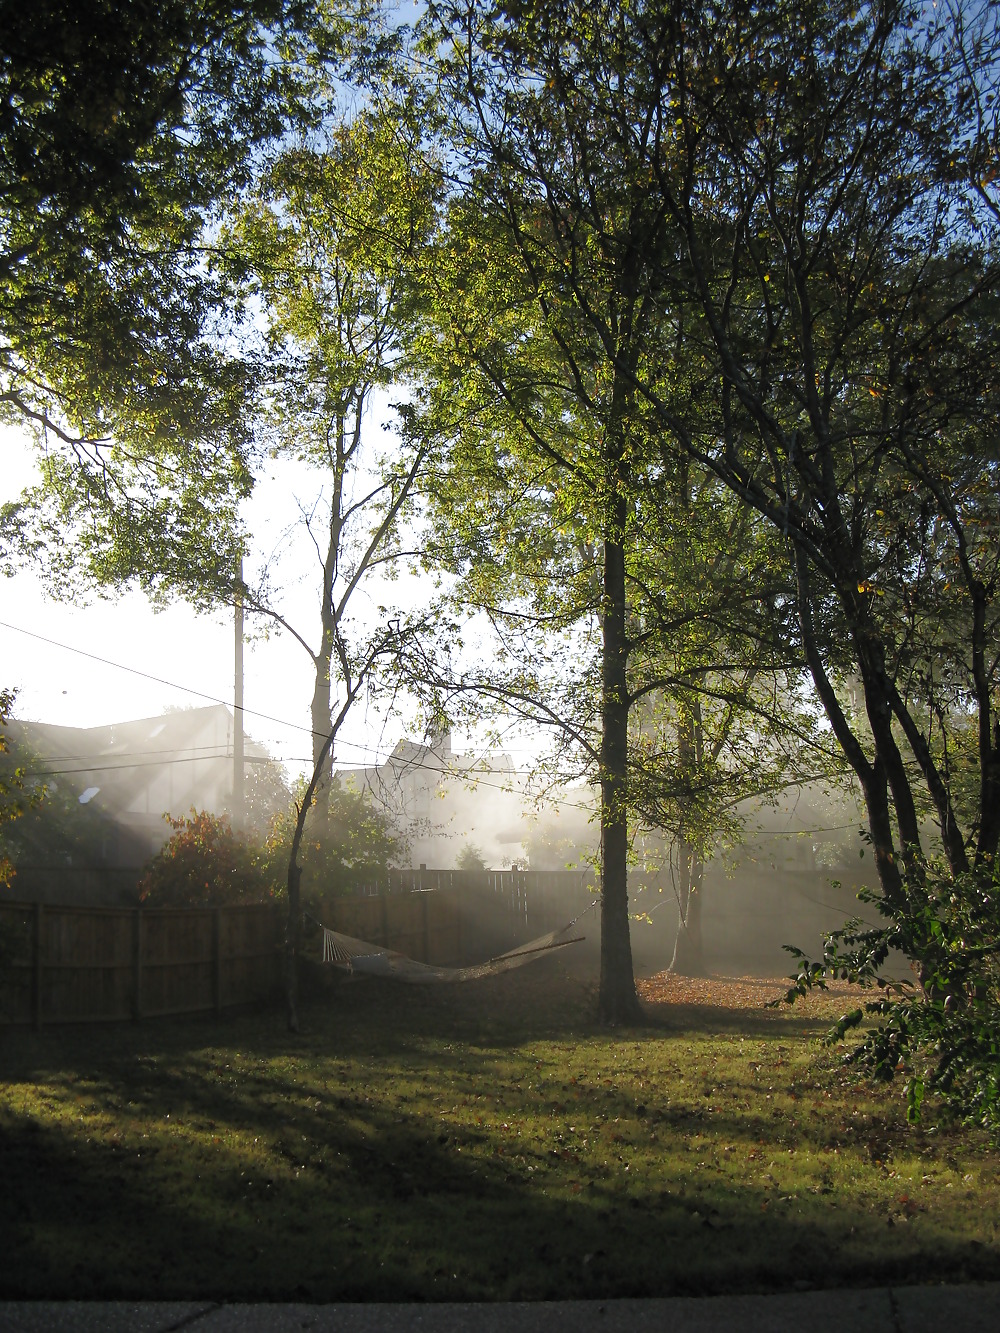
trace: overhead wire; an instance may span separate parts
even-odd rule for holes
[[[145,671],[48,637],[0,619],[0,626],[52,646],[87,658],[98,663],[198,697],[228,707],[232,705],[230,700],[207,692]],[[324,736],[327,734],[304,724],[294,722],[243,705],[242,713],[312,736]],[[340,739],[337,746],[357,750],[370,755],[377,761],[382,753],[390,754],[360,743]],[[292,758],[291,762],[306,762]]]
[[[84,657],[103,665],[185,692],[213,703],[229,707],[229,701],[207,692],[139,669],[0,620],[0,626],[55,647]],[[313,736],[322,735],[311,728],[244,706],[243,713]],[[470,780],[469,772],[449,770],[414,758],[406,761],[407,768],[439,773],[443,777]],[[352,749],[372,758],[375,762],[371,767],[379,767],[378,761],[384,754],[383,764],[392,758],[392,752],[387,753],[356,742],[344,740],[338,742],[338,748]],[[475,784],[501,791],[510,790],[504,784],[490,781],[485,777],[473,775],[471,779]],[[560,805],[587,811],[590,807],[578,802],[558,801]],[[132,751],[137,755],[154,755],[158,751]],[[58,776],[58,770],[45,770],[44,775]],[[291,759],[285,761],[311,763],[311,759]],[[103,771],[94,766],[75,771]],[[74,761],[76,756],[66,756],[62,762]],[[176,762],[168,759],[160,759],[161,763]],[[80,763],[86,762],[86,756],[80,756]]]
[[[0,626],[55,647],[68,651],[96,662],[209,701],[217,704],[230,705],[228,700],[190,686],[179,683],[50,638],[0,620]],[[257,710],[244,707],[242,712],[312,736],[318,734],[312,728],[270,715]]]
[[[230,706],[229,700],[139,669],[0,620],[1,627],[107,666],[195,696],[226,707]],[[435,772],[446,778],[471,781],[476,785],[500,791],[510,791],[509,787],[474,774],[469,771],[451,770],[415,759],[408,759],[405,766],[410,769]],[[326,735],[302,724],[296,723],[244,706],[242,713],[312,736]],[[392,758],[392,752],[387,752],[348,740],[338,740],[338,747],[358,751],[375,761],[370,767],[378,767],[381,755],[383,764]],[[761,830],[765,836],[797,836],[855,828],[856,823],[808,830]],[[592,807],[580,802],[555,800],[560,806],[592,813]],[[312,763],[311,759],[290,757],[283,762]],[[36,775],[59,775],[59,770],[39,770]],[[139,751],[129,753],[139,756],[156,755],[158,751]],[[160,759],[160,763],[191,762],[185,759]],[[77,771],[94,772],[106,770],[91,766]],[[66,756],[54,762],[76,761],[77,756]],[[136,762],[133,767],[146,766],[145,762]],[[87,756],[80,756],[81,765],[86,761]],[[106,768],[122,767],[126,765],[110,765]]]
[[[85,775],[102,772],[125,772],[144,767],[166,767],[171,764],[204,762],[210,760],[224,760],[231,764],[233,757],[232,752],[222,752],[214,754],[183,756],[167,759],[136,759],[126,753],[121,756],[122,762],[110,764],[99,764],[91,763],[83,756],[79,761],[79,766],[72,768],[27,768],[23,770],[24,776],[39,777],[49,777],[75,775]],[[263,758],[244,755],[244,764],[259,765],[273,762]]]

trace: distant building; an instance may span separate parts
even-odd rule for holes
[[[425,745],[402,739],[382,765],[336,770],[342,783],[368,793],[372,800],[389,818],[395,831],[407,841],[409,865],[452,869],[466,846],[477,848],[488,867],[500,868],[525,862],[527,786],[507,754],[461,755],[453,751],[450,731],[431,735]]]
[[[86,896],[92,899],[94,873],[108,872],[104,882],[116,885],[115,897],[120,898],[135,879],[137,871],[163,846],[171,831],[163,815],[184,816],[192,809],[223,813],[232,806],[234,715],[222,704],[163,713],[159,716],[86,728],[11,720],[6,731],[13,745],[32,755],[27,773],[66,798],[68,788],[92,836],[86,838],[96,865],[57,867],[66,892],[88,871]],[[15,897],[35,886],[31,896],[53,897],[53,866],[35,865],[18,872]],[[268,763],[268,752],[248,738],[244,739],[246,764]],[[67,895],[55,886],[55,897]]]

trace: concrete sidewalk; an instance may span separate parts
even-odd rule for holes
[[[1000,1282],[951,1287],[910,1287],[817,1291],[777,1295],[492,1304],[403,1305],[399,1304],[261,1305],[184,1302],[143,1303],[75,1302],[0,1302],[0,1330],[7,1333],[171,1333],[182,1330],[188,1333],[297,1333],[300,1329],[325,1333],[569,1333],[798,1333],[806,1327],[813,1333],[993,1333],[1000,1328]]]

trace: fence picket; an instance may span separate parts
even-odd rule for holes
[[[0,1025],[119,1020],[222,1010],[227,1005],[267,999],[280,987],[280,944],[284,925],[274,905],[237,905],[203,909],[119,908],[0,901]],[[442,872],[394,870],[377,895],[332,900],[324,925],[437,965],[459,966],[483,961],[527,941],[528,924],[536,935],[563,925],[586,906],[593,889],[584,876],[554,871],[529,877],[521,872]]]

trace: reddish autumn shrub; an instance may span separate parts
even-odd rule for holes
[[[140,901],[152,906],[193,907],[264,901],[272,897],[270,878],[259,862],[260,851],[233,830],[227,817],[191,809],[190,816],[179,818],[167,817],[174,833],[149,864],[139,884]]]

